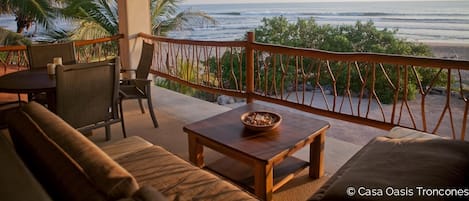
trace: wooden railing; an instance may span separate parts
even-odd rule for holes
[[[113,57],[118,55],[119,45],[118,40],[124,36],[120,34],[114,36],[92,40],[83,40],[75,41],[77,61],[80,63],[107,59],[105,58]],[[8,66],[15,66],[19,68],[24,67],[28,67],[28,60],[26,51],[28,47],[21,45],[17,46],[6,46],[0,47],[0,62],[4,69]]]
[[[218,42],[181,40],[151,36],[140,33],[140,37],[155,44],[155,53],[151,72],[158,76],[202,91],[244,98],[249,102],[255,99],[266,101],[324,116],[388,130],[396,125],[463,140],[469,132],[467,128],[469,104],[469,61],[368,53],[341,53],[256,43],[253,34],[249,32],[247,41]]]

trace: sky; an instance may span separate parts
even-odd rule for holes
[[[213,4],[234,3],[263,3],[284,2],[333,2],[331,1],[340,2],[361,1],[425,1],[423,0],[184,0],[184,4]]]

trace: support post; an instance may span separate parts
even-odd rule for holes
[[[119,49],[122,67],[127,68],[136,68],[139,61],[142,45],[142,39],[137,36],[140,32],[148,34],[151,34],[151,27],[150,4],[149,0],[118,0],[119,32],[125,36],[119,41]],[[123,75],[126,77],[132,77],[132,75]]]
[[[247,46],[246,47],[246,83],[247,103],[252,103],[254,99],[252,98],[252,94],[254,94],[254,51],[252,47],[252,46],[255,41],[255,37],[254,32],[248,32],[247,42],[248,42]]]

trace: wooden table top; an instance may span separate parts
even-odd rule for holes
[[[15,72],[0,76],[0,92],[15,93],[27,93],[42,92],[55,91],[56,83],[55,76],[51,76],[47,73],[47,69],[42,68],[40,69],[28,70],[24,70]]]
[[[325,121],[319,120],[300,114],[273,107],[266,106],[254,103],[250,103],[240,107],[204,120],[190,124],[184,127],[184,131],[192,133],[227,147],[246,154],[259,160],[268,161],[286,150],[291,148],[298,143],[310,137],[325,127],[329,127],[329,123]],[[239,117],[244,113],[252,111],[262,111],[260,110],[276,112],[281,115],[283,119],[279,127],[273,130],[265,132],[255,132],[245,129]]]

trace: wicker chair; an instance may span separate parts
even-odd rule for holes
[[[58,66],[56,72],[57,87],[56,91],[57,99],[57,115],[59,116],[82,133],[89,133],[93,129],[101,127],[105,127],[106,131],[106,140],[111,139],[110,130],[110,125],[122,121],[122,116],[120,119],[117,111],[119,80],[119,74],[118,65],[119,57],[114,60],[109,61],[81,64]],[[123,134],[126,138],[126,132],[122,123]]]
[[[145,113],[142,103],[141,99],[147,99],[148,106],[149,112],[153,122],[154,127],[157,128],[158,127],[158,123],[155,115],[153,109],[151,97],[151,90],[150,85],[153,80],[148,80],[148,76],[152,62],[154,50],[153,44],[143,42],[142,50],[138,66],[136,69],[121,69],[121,72],[131,71],[135,71],[135,79],[127,79],[121,81],[120,90],[120,105],[119,103],[120,108],[121,116],[123,116],[123,112],[122,105],[123,100],[134,99],[138,99],[140,107],[142,113]],[[122,122],[123,126],[125,124]]]

